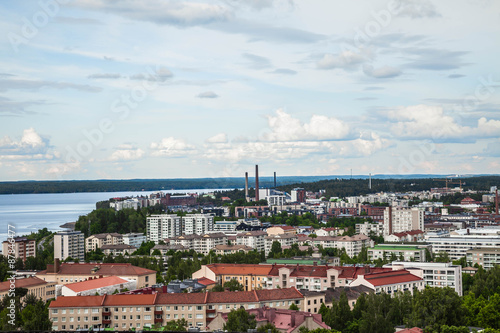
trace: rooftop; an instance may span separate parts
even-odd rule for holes
[[[15,279],[15,287],[18,288],[26,288],[43,285],[47,284],[47,282],[37,277],[30,277],[26,278],[23,278]],[[10,288],[10,281],[3,281],[5,282],[0,282],[0,292],[8,291]]]
[[[77,293],[80,292],[99,288],[127,283],[128,281],[117,276],[109,276],[101,278],[94,279],[90,279],[90,280],[73,283],[67,284],[63,287],[66,287]]]

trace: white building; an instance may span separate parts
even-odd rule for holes
[[[351,237],[349,236],[336,237],[328,236],[319,236],[308,241],[312,243],[316,248],[320,245],[324,248],[330,248],[345,249],[347,254],[351,257],[358,255],[361,251],[363,247],[367,248],[371,247],[375,244],[368,236],[362,235],[355,235]]]
[[[236,231],[236,228],[239,223],[238,221],[229,221],[223,220],[225,221],[216,221],[214,224],[213,232],[217,232],[232,233]]]
[[[117,290],[119,291],[126,288],[129,290],[133,290],[136,289],[137,282],[135,280],[127,279],[122,278],[117,276],[110,276],[106,277],[91,279],[84,281],[66,284],[62,286],[61,291],[62,296],[83,296],[112,294]]]
[[[356,234],[362,234],[368,236],[371,234],[373,234],[377,236],[381,236],[383,235],[384,227],[383,223],[375,223],[364,222],[364,223],[355,225],[356,230]]]
[[[384,265],[383,268],[391,268],[394,270],[406,269],[413,274],[423,278],[426,286],[442,288],[449,287],[455,290],[459,296],[463,296],[462,285],[462,267],[459,265],[454,265],[451,263],[440,263],[395,261],[390,264]]]
[[[142,243],[146,241],[146,237],[144,234],[140,233],[129,233],[121,235],[123,236],[123,244],[130,245],[135,247],[138,248],[140,247]]]
[[[158,214],[147,217],[146,226],[146,241],[153,241],[157,244],[161,240],[168,238],[176,237],[181,235],[183,231],[182,221],[181,217],[174,214]]]
[[[245,245],[251,247],[259,252],[266,251],[266,241],[267,233],[264,231],[249,231],[237,234],[236,244],[241,245]]]
[[[286,233],[284,234],[278,234],[267,236],[265,238],[265,253],[266,257],[270,252],[272,247],[272,244],[276,241],[280,243],[281,247],[294,245],[293,244],[298,242],[298,238],[296,234]]]
[[[201,235],[213,231],[214,227],[214,216],[207,214],[188,214],[182,218],[184,229],[183,234],[188,235],[194,234]]]
[[[500,236],[494,237],[479,235],[470,235],[458,236],[450,235],[450,237],[432,237],[428,238],[427,243],[432,245],[432,249],[433,253],[438,254],[441,252],[446,252],[451,260],[457,260],[465,256],[466,256],[468,250],[478,247],[485,248],[500,248]]]
[[[424,211],[420,209],[416,208],[398,207],[394,207],[390,206],[385,209],[384,214],[384,235],[389,235],[394,233],[399,232],[414,230],[424,230]]]
[[[83,262],[85,258],[85,241],[84,234],[80,231],[63,231],[55,234],[54,237],[54,259],[64,260],[69,257],[76,259]]]
[[[123,244],[123,238],[122,234],[116,233],[103,233],[99,234],[95,234],[90,236],[85,239],[86,252],[93,251],[105,245],[112,245]]]
[[[194,234],[188,235],[183,235],[166,240],[172,245],[181,245],[188,250],[192,249],[199,253],[206,255],[213,249],[218,245],[222,245],[227,244],[228,236],[222,233],[212,233],[208,234],[198,235]]]
[[[409,291],[412,295],[414,290],[422,290],[425,288],[423,278],[413,274],[407,270],[399,270],[397,271],[381,272],[365,274],[366,275],[359,275],[349,286],[351,287],[363,285],[375,291],[376,295],[384,292],[392,296],[399,291],[402,292]]]

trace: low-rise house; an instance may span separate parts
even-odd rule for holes
[[[390,244],[380,244],[368,249],[368,259],[372,261],[380,259],[384,260],[389,258],[394,257],[403,261],[410,261],[425,262],[426,258],[425,251],[425,247],[419,247],[412,245]]]
[[[333,301],[338,303],[340,299],[342,293],[345,293],[348,301],[348,303],[352,311],[358,299],[362,294],[367,294],[374,291],[372,289],[363,285],[358,285],[360,286],[355,286],[343,287],[332,289],[328,289],[321,293],[325,293],[325,305],[329,308],[331,308]]]
[[[205,289],[206,289],[206,285],[198,282],[198,279],[186,279],[182,281],[178,280],[176,280],[170,281],[167,286],[167,292],[170,293],[177,293],[188,292],[190,293],[195,292],[199,292]]]
[[[384,292],[393,295],[399,291],[403,292],[408,291],[413,294],[413,290],[422,290],[425,288],[423,278],[413,274],[407,270],[401,269],[403,270],[398,270],[375,273],[370,273],[363,275],[358,275],[357,279],[352,282],[349,286],[356,286],[363,285],[373,290],[377,294]]]
[[[410,231],[406,231],[384,236],[384,241],[389,242],[420,242],[425,241],[424,232],[420,230],[412,230]]]
[[[217,255],[221,255],[232,254],[239,252],[248,253],[249,251],[253,251],[253,248],[249,247],[245,245],[231,245],[225,244],[227,245],[218,245],[214,247],[214,250]]]
[[[290,234],[296,234],[297,232],[296,228],[295,228],[292,226],[274,226],[273,227],[269,227],[266,231],[269,236],[275,235]]]
[[[123,244],[123,235],[118,233],[100,233],[102,234],[97,234],[89,236],[85,240],[85,244],[86,252],[97,250],[95,249],[101,248],[105,245],[110,245]]]
[[[124,255],[130,255],[137,250],[137,248],[131,245],[123,244],[115,244],[113,245],[105,245],[101,247],[101,249],[105,255],[117,256],[120,255],[126,256]]]
[[[156,284],[156,271],[134,266],[129,263],[61,263],[56,259],[54,264],[47,265],[47,269],[42,271],[37,272],[36,276],[41,279],[48,282],[54,282],[61,285],[93,279],[97,277],[116,276],[129,280],[135,280],[137,283],[137,288],[141,288],[150,286]]]
[[[181,245],[185,248],[189,250],[193,249],[195,251],[202,254],[207,255],[215,246],[220,245],[227,244],[228,236],[222,233],[207,233],[209,234],[198,235],[196,234],[184,235],[164,240],[168,243],[172,245]]]
[[[56,284],[53,282],[48,282],[41,279],[37,277],[29,277],[25,278],[16,278],[13,286],[11,285],[11,281],[9,280],[0,283],[0,299],[9,294],[11,287],[18,288],[26,288],[28,291],[27,295],[30,294],[42,299],[44,302],[55,297],[55,288]]]
[[[70,283],[62,286],[61,291],[62,296],[83,296],[111,294],[117,291],[119,292],[124,289],[132,290],[136,289],[136,281],[124,279],[116,276],[109,276],[107,277],[97,278],[84,281],[80,282]]]
[[[299,333],[301,326],[308,330],[321,329],[331,329],[322,320],[321,314],[314,314],[307,312],[297,311],[285,309],[278,309],[266,307],[261,308],[247,310],[248,314],[255,316],[255,320],[257,321],[257,328],[258,328],[267,324],[271,324],[278,329],[278,331],[285,333]],[[228,313],[220,313],[212,320],[208,326],[209,331],[224,329],[223,328],[228,319]]]
[[[156,251],[154,250],[158,250],[162,256],[166,256],[167,254],[170,250],[179,251],[183,251],[187,250],[184,246],[180,245],[160,244],[156,244],[150,251],[150,255],[154,255],[152,254]]]

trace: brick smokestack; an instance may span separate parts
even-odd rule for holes
[[[275,189],[277,184],[276,181],[276,172],[274,172],[274,187]]]
[[[389,210],[388,215],[389,213],[389,235],[393,234],[392,233],[392,206],[389,205],[388,210]]]
[[[498,189],[496,189],[495,194],[495,209],[496,215],[499,215],[499,204]]]
[[[255,200],[258,201],[259,201],[259,184],[258,169],[258,165],[256,165],[255,168]]]
[[[248,203],[249,200],[248,189],[248,172],[245,172],[245,199]]]

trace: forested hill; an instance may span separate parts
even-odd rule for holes
[[[330,197],[334,196],[341,197],[353,196],[379,192],[400,192],[428,190],[437,187],[445,187],[446,183],[441,176],[431,178],[399,179],[386,179],[372,178],[370,190],[369,185],[368,179],[337,179],[323,180],[307,183],[298,183],[281,186],[278,188],[289,193],[294,188],[301,187],[307,190],[316,192],[320,190],[326,190],[325,196]],[[459,187],[461,180],[461,185],[464,190],[481,190],[485,191],[489,190],[491,186],[496,186],[500,187],[500,176],[479,176],[473,177],[451,178],[447,187]]]
[[[0,194],[52,193],[97,192],[140,191],[201,189],[226,189],[243,188],[246,180],[242,177],[236,178],[204,178],[182,179],[143,179],[121,180],[85,180],[63,181],[34,181],[0,182]],[[435,181],[431,179],[443,179],[443,175],[373,175],[372,180],[372,192],[368,188],[368,176],[343,176],[277,176],[277,186],[288,191],[295,187],[305,187],[309,190],[330,189],[335,187],[335,195],[350,195],[381,191],[423,190],[433,187],[445,187],[444,182]],[[489,185],[499,185],[500,176],[478,176],[474,177],[461,178],[466,182],[468,188],[474,188],[489,189]],[[259,177],[260,188],[274,187],[274,177]],[[249,177],[249,186],[253,187],[255,183],[254,177]]]

